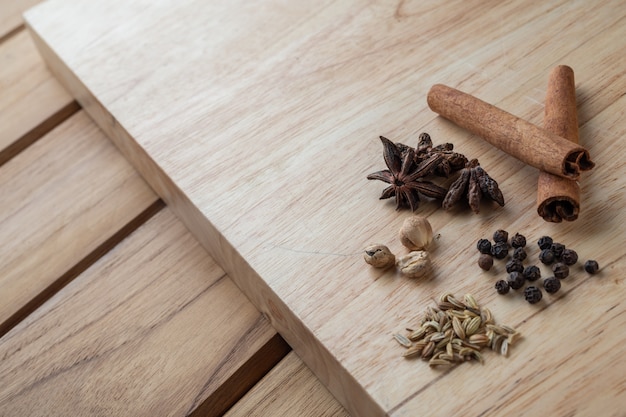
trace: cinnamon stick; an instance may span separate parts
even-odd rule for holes
[[[579,178],[580,172],[592,169],[594,165],[587,150],[580,146],[551,132],[537,126],[477,98],[445,85],[437,84],[432,87],[427,96],[428,105],[432,110],[462,127],[481,137],[493,145],[522,161],[541,170],[566,178],[575,180]]]
[[[573,70],[567,66],[557,66],[550,72],[546,97],[544,120],[544,128],[574,143],[579,143],[575,82]],[[538,181],[537,206],[538,214],[545,220],[549,222],[573,221],[578,218],[580,207],[580,188],[576,181],[566,179],[544,172],[540,172]]]

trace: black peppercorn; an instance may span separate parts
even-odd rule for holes
[[[555,242],[551,245],[551,251],[553,252],[556,259],[561,259],[563,252],[565,249],[565,245]]]
[[[542,293],[540,289],[538,287],[534,286],[528,286],[524,291],[524,296],[526,300],[527,301],[532,304],[538,303],[542,298]]]
[[[509,273],[516,271],[519,272],[523,272],[524,268],[523,264],[518,260],[514,258],[515,259],[512,259],[506,263],[506,272]]]
[[[525,260],[527,258],[527,254],[524,248],[520,247],[516,248],[515,249],[512,256],[513,258],[519,260],[520,262]]]
[[[589,260],[585,262],[584,267],[585,271],[591,274],[594,274],[598,272],[599,268],[597,261],[593,260]]]
[[[555,277],[559,279],[563,279],[566,278],[569,274],[569,267],[563,263],[561,262],[556,262],[552,267],[553,272]]]
[[[504,259],[508,254],[508,244],[505,242],[496,242],[496,243],[492,245],[491,252],[492,255],[497,259]]]
[[[490,270],[493,265],[493,258],[491,255],[487,254],[481,254],[478,259],[478,266],[482,269],[486,271]]]
[[[519,272],[515,271],[509,274],[508,283],[511,289],[512,289],[516,290],[521,288],[524,286],[525,280],[524,276]]]
[[[500,280],[496,282],[495,287],[498,293],[499,294],[503,295],[508,293],[510,288],[508,282],[504,280]]]
[[[540,268],[534,265],[530,265],[532,266],[528,266],[524,269],[523,274],[524,278],[529,281],[534,281],[541,277],[541,275]]]
[[[491,252],[491,246],[492,248],[491,242],[487,239],[480,239],[477,243],[477,248],[480,253],[485,254],[490,254]]]
[[[574,265],[578,260],[578,254],[574,250],[565,248],[563,252],[561,258],[564,263],[569,266]]]
[[[508,239],[508,232],[504,230],[500,229],[495,232],[494,233],[493,238],[494,242],[502,242],[507,243]]]
[[[547,293],[552,294],[557,292],[561,287],[561,283],[559,279],[555,277],[549,277],[545,279],[544,279],[543,283],[544,289],[545,289]]]
[[[511,246],[515,248],[519,248],[527,246],[526,245],[526,237],[518,233],[517,233],[512,237],[511,242]]]
[[[553,252],[549,249],[543,249],[539,255],[539,260],[544,264],[548,265],[552,264],[555,260],[555,256]]]
[[[550,248],[553,242],[553,240],[551,237],[547,236],[544,236],[540,238],[537,243],[539,247],[541,250],[548,249]]]

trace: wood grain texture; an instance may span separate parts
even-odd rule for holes
[[[263,416],[284,416],[289,415],[307,417],[330,416],[341,417],[349,417],[348,413],[327,390],[294,352],[289,354],[232,408],[226,413],[224,417]]]
[[[164,209],[57,294],[0,340],[0,374],[7,383],[0,385],[0,415],[56,416],[81,415],[185,416],[215,394],[222,385],[229,384],[232,390],[245,382],[230,379],[239,368],[250,362],[262,363],[266,358],[254,356],[277,335],[268,323],[168,209]],[[220,415],[226,410],[213,408],[202,415]],[[247,371],[253,375],[255,370],[250,366]]]
[[[0,40],[23,25],[22,14],[28,9],[41,1],[42,0],[0,0]]]
[[[4,42],[0,43],[0,104],[0,166],[79,109],[78,105],[67,92],[52,75],[38,53],[27,31],[23,30]]]
[[[55,0],[30,12],[26,17],[41,50],[53,71],[262,312],[324,384],[354,415],[449,415],[446,410],[462,408],[466,416],[483,414],[486,403],[473,401],[475,367],[463,366],[448,372],[429,369],[423,362],[405,361],[390,335],[410,324],[431,299],[442,292],[475,293],[480,302],[492,308],[498,321],[520,326],[527,336],[506,362],[490,354],[481,372],[490,373],[486,402],[499,402],[518,414],[534,399],[548,415],[587,410],[586,403],[602,412],[626,406],[622,390],[626,369],[621,362],[603,368],[612,384],[584,389],[569,382],[571,368],[566,364],[572,350],[562,350],[560,341],[573,322],[597,323],[584,311],[614,307],[615,315],[625,311],[620,298],[624,265],[624,162],[611,156],[623,149],[626,33],[624,1],[577,3],[554,1],[533,4],[465,2],[326,2],[313,4],[185,1],[142,7]],[[575,223],[547,225],[534,212],[538,173],[430,112],[425,95],[434,83],[444,83],[477,96],[540,126],[548,70],[560,63],[570,65],[577,74],[581,146],[588,148],[597,166],[581,185],[585,211]],[[500,210],[485,203],[477,216],[465,211],[444,212],[427,200],[418,208],[441,236],[432,252],[435,273],[431,280],[418,282],[366,268],[360,250],[371,241],[385,242],[397,253],[403,252],[395,235],[409,212],[395,212],[393,203],[377,200],[384,185],[365,180],[366,174],[384,168],[378,134],[414,145],[420,131],[428,131],[436,143],[450,141],[465,155],[476,158],[503,189],[507,205]],[[522,232],[532,242],[546,233],[578,251],[581,259],[596,258],[604,268],[600,277],[589,279],[578,270],[559,297],[546,297],[540,306],[529,306],[519,296],[499,297],[493,289],[494,278],[503,274],[503,264],[487,275],[475,267],[475,241],[499,228]],[[520,369],[533,375],[550,369],[554,374],[553,396],[578,398],[569,410],[560,402],[539,399],[544,393],[525,379],[515,378]],[[593,373],[598,351],[580,349],[575,357],[583,372]],[[440,409],[429,408],[435,398],[441,403],[442,383],[455,388]],[[605,334],[616,347],[624,338],[614,332]],[[548,333],[542,326],[546,321],[560,324]],[[72,22],[71,33],[57,22]],[[528,357],[534,351],[551,352],[547,355]],[[577,317],[566,316],[576,304]],[[591,401],[601,394],[604,405]]]
[[[82,112],[77,114],[0,168],[0,193],[3,197],[0,213],[0,327],[2,333],[28,312],[30,303],[58,289],[57,281],[65,279],[64,275],[159,199],[92,121]]]

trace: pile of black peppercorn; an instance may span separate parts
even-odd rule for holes
[[[525,286],[526,282],[533,282],[541,278],[541,269],[536,265],[523,265],[528,256],[525,249],[527,244],[526,237],[517,232],[509,241],[509,235],[507,231],[500,229],[493,233],[493,242],[484,238],[477,241],[477,248],[480,253],[478,264],[481,269],[490,271],[495,259],[502,260],[508,257],[511,247],[514,251],[505,266],[508,276],[507,280],[501,279],[496,282],[495,288],[498,293],[503,295],[508,293],[511,289],[518,290]],[[561,287],[561,281],[569,276],[569,267],[579,262],[577,252],[558,242],[554,242],[550,236],[542,236],[537,243],[540,250],[539,261],[552,269],[553,275],[543,280],[543,288],[548,294],[553,294],[559,291]],[[524,290],[524,297],[529,303],[534,304],[539,302],[543,296],[541,289],[535,285],[528,285]],[[595,274],[599,269],[598,263],[594,260],[585,261],[584,270],[591,274]]]

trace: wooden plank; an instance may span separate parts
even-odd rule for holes
[[[84,113],[80,112],[0,168],[0,193],[3,197],[0,208],[0,329],[2,334],[65,283],[77,272],[76,266],[104,251],[111,238],[134,221],[140,221],[159,199],[104,135]]]
[[[560,337],[537,337],[545,320],[557,320],[565,333],[569,325],[557,306],[565,300],[547,297],[542,312],[518,299],[500,298],[475,264],[475,241],[501,227],[525,233],[531,240],[547,233],[577,249],[582,257],[597,257],[614,292],[572,290],[566,300],[577,300],[582,315],[587,304],[601,300],[605,308],[619,303],[617,271],[624,269],[624,251],[617,242],[626,230],[620,215],[626,206],[622,193],[624,165],[609,155],[624,150],[619,138],[625,131],[622,97],[626,87],[625,1],[586,4],[556,1],[522,5],[513,3],[449,2],[445,4],[349,1],[291,5],[190,1],[139,9],[119,3],[96,6],[69,0],[56,0],[29,13],[27,20],[50,67],[180,217],[333,394],[355,415],[419,414],[436,381],[454,378],[459,388],[474,383],[470,366],[446,373],[403,359],[389,334],[402,329],[434,298],[444,291],[473,292],[506,324],[534,323],[524,327],[527,345],[566,356],[556,349]],[[540,124],[547,73],[555,64],[573,66],[580,91],[581,144],[589,148],[599,168],[582,179],[584,208],[576,224],[545,224],[534,210],[537,173],[428,111],[425,96],[432,83],[445,82]],[[442,236],[433,252],[434,278],[427,282],[414,282],[365,267],[360,252],[369,241],[381,241],[402,252],[395,235],[408,212],[395,212],[393,204],[377,201],[383,185],[365,180],[366,174],[383,168],[378,134],[414,144],[419,131],[429,131],[436,142],[453,141],[459,151],[476,158],[499,181],[508,204],[504,209],[492,210],[485,204],[480,215],[439,210],[435,202],[423,202],[419,210]],[[528,365],[528,372],[542,372],[558,359],[543,357],[528,363],[526,355],[513,355],[505,365],[492,357],[486,366],[495,387],[515,379],[514,370]],[[542,395],[522,379],[517,390],[490,393],[519,411],[524,408],[523,392]],[[460,388],[446,407],[464,407],[467,414],[478,414],[485,409]],[[592,396],[598,393],[562,384],[554,388],[560,396]],[[622,407],[624,400],[616,383],[604,396]],[[549,414],[564,414],[560,403],[542,403]],[[597,358],[584,352],[577,359],[590,369]],[[626,370],[620,362],[609,371],[616,382]],[[58,26],[57,21],[72,22],[72,36]],[[556,370],[556,379],[565,380],[568,372]],[[623,336],[612,333],[613,343],[623,342]],[[529,320],[539,314],[544,320]]]
[[[346,411],[320,382],[305,364],[293,352],[289,354],[233,407],[226,413],[224,417],[253,416],[271,416],[294,415],[305,417],[315,417],[320,416],[333,417],[349,416]]]
[[[46,67],[35,47],[30,36],[27,31],[22,31],[4,42],[0,43],[0,85],[2,89],[0,100],[0,164],[1,165],[53,128],[79,109],[78,105],[52,75]]]
[[[165,208],[68,285],[0,340],[0,375],[11,383],[0,384],[0,414],[7,415],[51,416],[84,415],[183,416],[191,413],[204,403],[221,404],[215,395],[250,384],[249,378],[261,375],[285,354],[278,349],[265,349],[265,345],[276,347],[274,330],[176,218]],[[225,409],[213,408],[201,415],[221,415]],[[232,380],[238,373],[241,380]]]
[[[4,37],[6,37],[18,29],[23,26],[22,14],[28,9],[41,1],[42,0],[0,0],[0,41]]]

